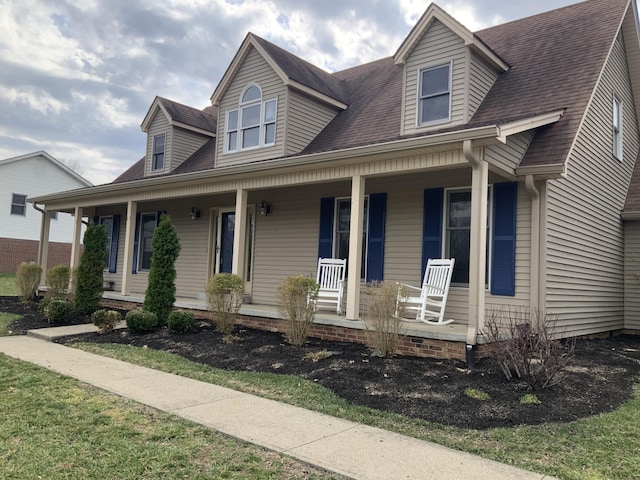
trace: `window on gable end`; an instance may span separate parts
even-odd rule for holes
[[[165,134],[153,136],[152,166],[152,171],[157,171],[164,170],[165,146]]]
[[[424,126],[449,121],[451,112],[451,63],[443,65],[419,70],[418,95],[418,126]]]
[[[277,106],[276,98],[263,101],[263,93],[258,85],[248,85],[240,96],[238,109],[227,110],[226,119],[225,152],[228,153],[274,145],[275,141]]]
[[[12,196],[12,200],[10,212],[13,216],[14,215],[26,216],[26,201],[27,195],[17,194],[13,193]]]
[[[612,121],[613,133],[613,155],[619,160],[623,160],[623,109],[622,102],[618,98],[614,97],[613,102],[613,117]]]

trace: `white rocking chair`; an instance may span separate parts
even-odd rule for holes
[[[342,304],[346,271],[346,259],[319,258],[316,282],[320,285],[316,306],[319,308],[326,308],[335,309],[339,316],[342,312]]]
[[[422,287],[419,288],[404,284],[400,284],[398,295],[397,312],[400,306],[400,302],[404,302],[404,311],[401,315],[402,319],[409,321],[418,321],[435,325],[445,325],[453,322],[452,318],[444,321],[444,314],[454,266],[455,260],[451,259],[428,259]]]

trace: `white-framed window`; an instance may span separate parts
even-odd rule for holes
[[[261,89],[258,85],[252,84],[245,88],[240,97],[239,108],[226,111],[225,153],[226,153],[275,145],[277,105],[277,99],[263,100],[263,94]]]
[[[613,116],[612,120],[613,140],[613,155],[619,160],[623,160],[623,106],[622,101],[615,97],[613,99]]]
[[[165,150],[165,133],[160,135],[155,135],[153,138],[152,163],[152,171],[159,171],[164,170]]]
[[[138,271],[149,271],[151,264],[151,259],[153,251],[152,246],[152,240],[154,231],[157,226],[157,213],[142,213],[140,217],[140,221],[138,261]]]
[[[461,286],[468,286],[469,282],[471,217],[471,188],[466,188],[446,189],[444,224],[445,233],[444,238],[444,258],[455,258],[455,265],[452,280],[452,285]],[[490,253],[492,197],[492,191],[489,187],[487,213],[487,257],[485,275],[485,285],[489,284],[490,261],[491,257]]]
[[[105,270],[109,270],[109,265],[111,265],[111,261],[110,257],[112,248],[113,236],[113,216],[101,216],[99,219],[99,224],[104,225],[106,230],[107,236]]]
[[[334,247],[333,258],[348,259],[349,255],[350,222],[351,216],[351,197],[344,198],[336,198],[335,202],[334,237]],[[367,255],[368,221],[368,196],[365,196],[364,206],[363,227],[362,252],[361,273],[361,278],[366,278]]]
[[[26,201],[27,195],[12,193],[12,199],[10,213],[14,215],[26,216]]]
[[[451,63],[441,65],[419,70],[418,87],[418,108],[417,122],[418,126],[424,126],[446,122],[450,120],[451,110],[451,72],[452,68]]]

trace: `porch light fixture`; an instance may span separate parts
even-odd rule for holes
[[[198,208],[194,207],[192,207],[190,215],[192,220],[198,220],[201,216],[201,212]]]
[[[261,201],[258,211],[261,216],[269,216],[271,212],[271,206],[265,201]]]

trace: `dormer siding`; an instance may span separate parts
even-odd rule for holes
[[[405,64],[404,73],[405,96],[403,101],[402,134],[412,134],[440,128],[462,124],[467,121],[466,94],[467,49],[462,39],[436,19],[431,24],[421,40],[409,56]],[[424,127],[417,124],[419,72],[423,69],[442,65],[451,63],[451,112],[450,121]]]
[[[172,140],[171,156],[169,157],[171,165],[171,172],[177,168],[211,138],[207,136],[200,134],[178,127],[173,127],[171,136]]]
[[[267,62],[255,49],[251,48],[220,102],[218,117],[218,123],[216,155],[216,167],[221,167],[280,157],[284,154],[285,133],[286,87],[281,79]],[[277,108],[275,142],[274,146],[256,148],[248,150],[239,150],[233,153],[225,153],[227,112],[231,110],[238,109],[240,97],[244,89],[251,84],[258,85],[262,91],[263,100],[277,99]]]
[[[476,54],[470,51],[469,75],[468,114],[467,122],[472,117],[484,99],[490,89],[498,77],[498,73]]]
[[[154,118],[149,128],[147,136],[147,142],[145,166],[145,176],[152,176],[162,174],[170,173],[170,164],[172,141],[172,130],[169,121],[165,115],[161,113],[157,113]],[[152,166],[153,152],[153,145],[154,137],[165,134],[164,168],[159,170],[153,170]]]
[[[299,153],[320,133],[337,114],[336,109],[315,100],[290,88],[287,100],[287,123],[286,128],[287,134],[286,155]]]

